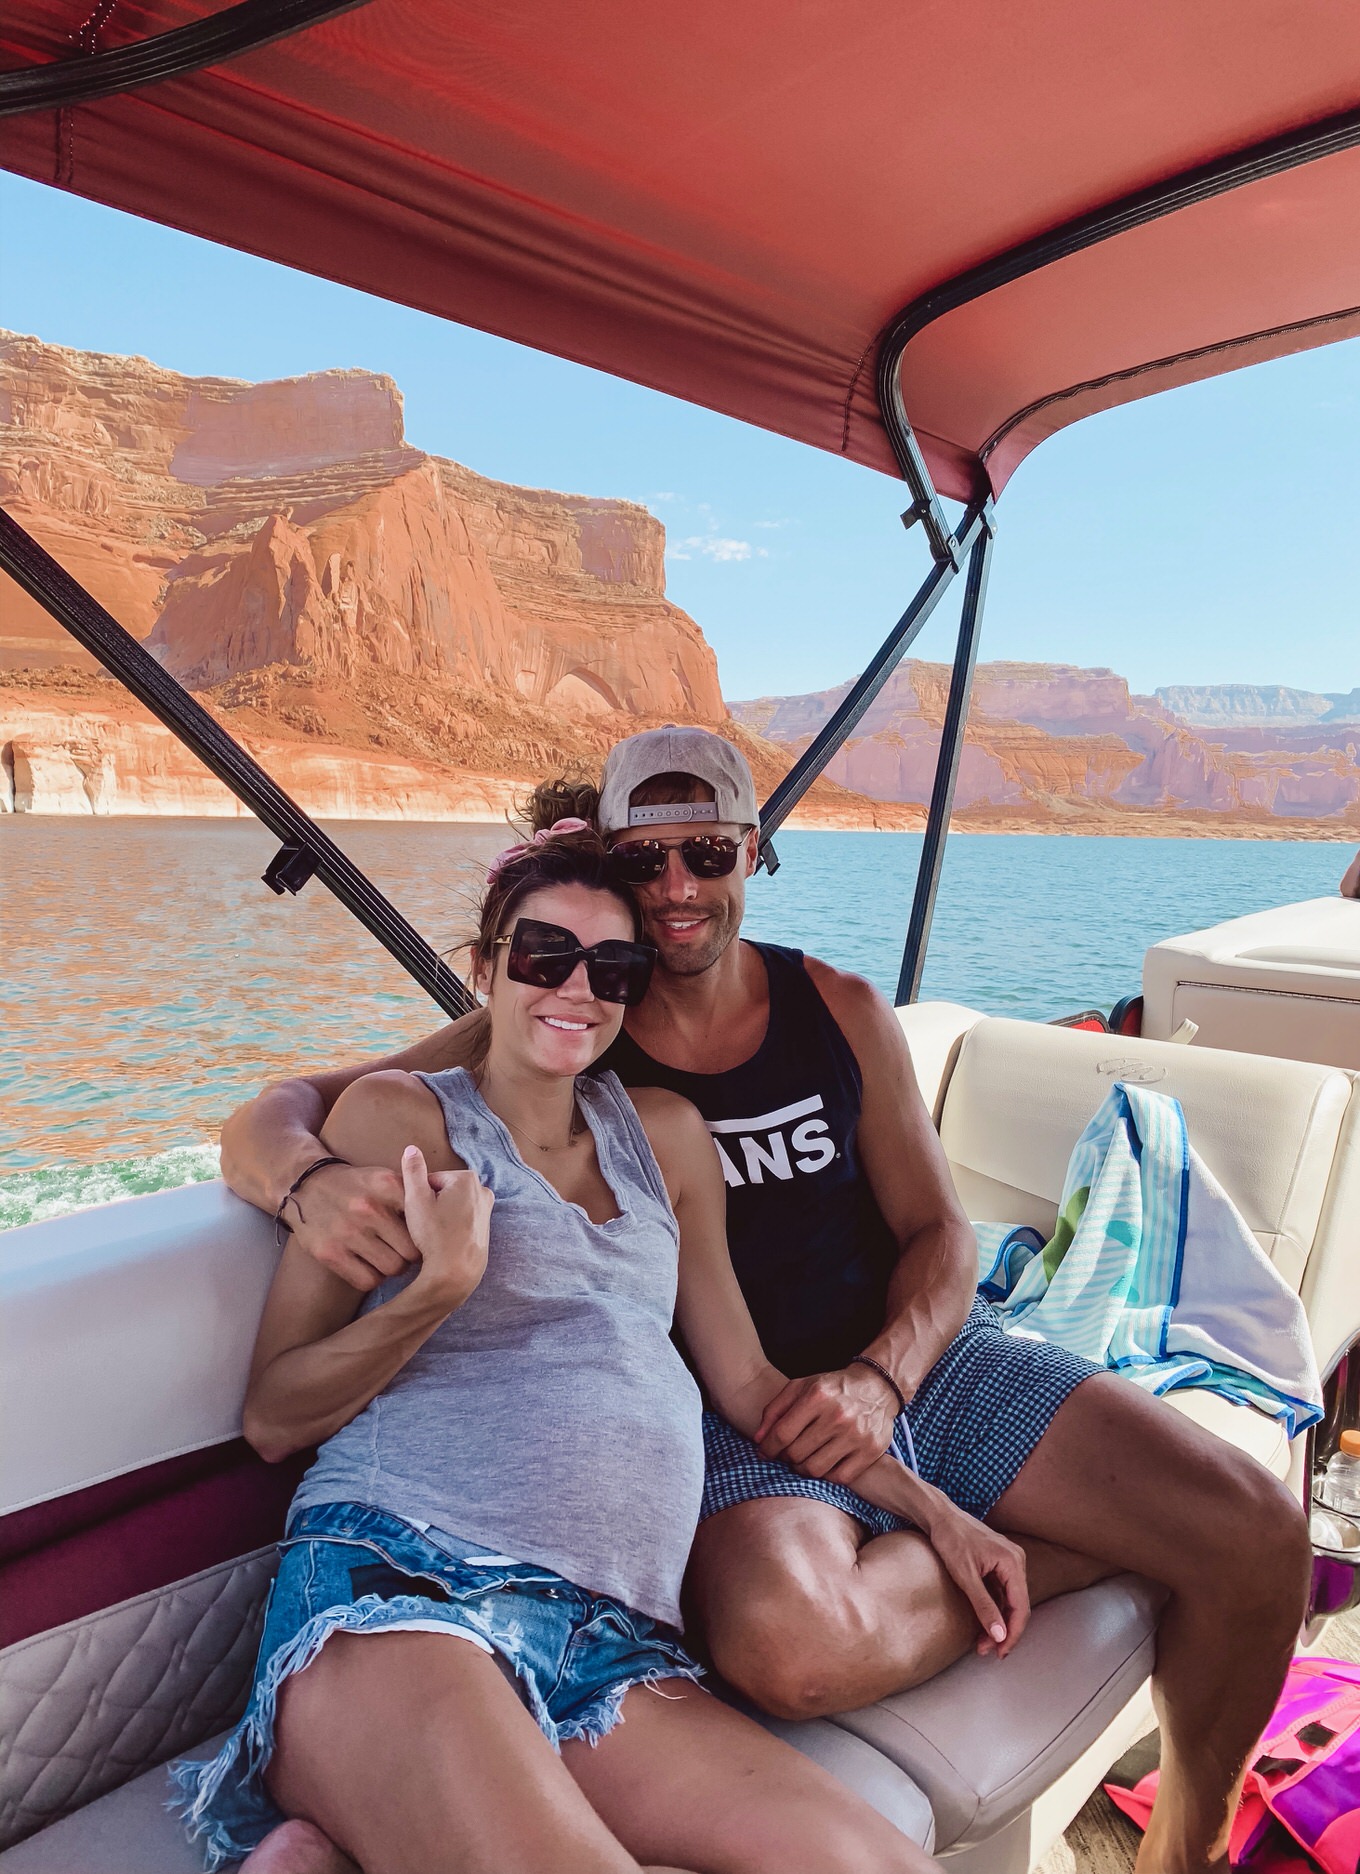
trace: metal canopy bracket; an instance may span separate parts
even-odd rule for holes
[[[902,516],[903,525],[908,530],[919,521],[923,524],[932,555],[937,564],[949,564],[955,572],[961,571],[966,553],[959,540],[949,526],[924,457],[903,411],[902,435],[893,438],[897,455],[913,497],[912,502]]]
[[[775,789],[761,810],[759,855],[771,873],[778,867],[770,841],[789,814],[851,734],[932,615],[973,546],[983,525],[991,527],[991,502],[971,506],[961,522],[957,538],[939,515],[953,550],[939,556],[909,606],[825,725]],[[932,488],[931,499],[939,506]]]
[[[264,876],[273,891],[296,891],[315,874],[450,1017],[462,1016],[477,1004],[449,967],[319,826],[294,802],[189,692],[5,511],[0,508],[0,566],[181,740],[284,844]]]
[[[928,502],[915,502],[900,515],[903,526],[908,530],[919,522],[925,522],[933,556],[940,562],[948,561],[956,572],[962,569],[963,553],[957,537],[946,529],[942,534],[938,523],[932,524],[935,520]]]
[[[319,863],[318,857],[307,848],[285,843],[275,856],[262,876],[262,882],[272,891],[281,896],[286,892],[296,895],[316,873]]]

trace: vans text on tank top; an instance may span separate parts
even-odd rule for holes
[[[862,1170],[856,1142],[863,1086],[853,1051],[806,971],[802,952],[768,944],[754,944],[768,971],[769,1019],[764,1041],[748,1060],[721,1074],[697,1074],[657,1062],[623,1032],[601,1062],[626,1084],[663,1086],[692,1101],[706,1120],[719,1155],[727,1190],[727,1225],[734,1268],[769,1359],[794,1376],[841,1367],[883,1328],[889,1278],[900,1254]]]

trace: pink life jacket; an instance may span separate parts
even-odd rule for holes
[[[1318,1656],[1294,1659],[1278,1703],[1251,1764],[1230,1838],[1230,1859],[1234,1868],[1269,1874],[1360,1874],[1360,1665]],[[1138,1826],[1147,1827],[1159,1775],[1155,1770],[1129,1789],[1106,1782],[1106,1793]]]

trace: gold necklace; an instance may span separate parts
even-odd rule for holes
[[[504,1122],[511,1131],[535,1146],[542,1152],[548,1152],[559,1149],[571,1149],[581,1132],[579,1117],[574,1107],[572,1123],[567,1141],[562,1147],[545,1144],[534,1138],[513,1122],[508,1119]]]
[[[580,1113],[573,1093],[572,1119],[569,1134],[564,1146],[560,1147],[542,1143],[530,1135],[514,1122],[504,1117],[503,1122],[510,1131],[536,1146],[542,1152],[548,1152],[558,1149],[570,1149],[581,1134],[582,1128]],[[479,1081],[478,1092],[483,1091]]]

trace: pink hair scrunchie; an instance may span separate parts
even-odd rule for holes
[[[568,817],[556,821],[550,828],[538,830],[530,840],[515,845],[504,850],[493,858],[487,870],[487,882],[491,883],[509,862],[536,845],[546,844],[553,837],[591,830],[589,822],[578,817]]]

